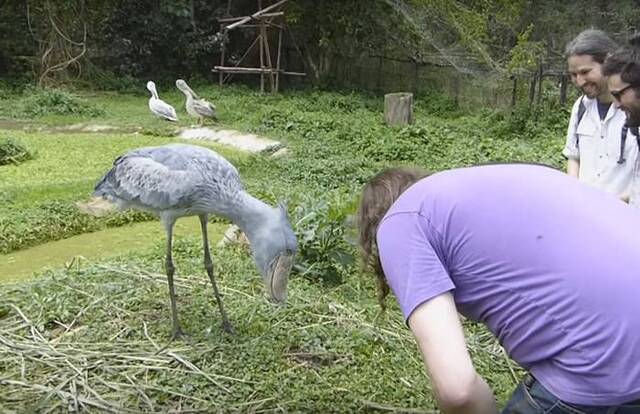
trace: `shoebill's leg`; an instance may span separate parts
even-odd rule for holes
[[[215,280],[213,264],[210,254],[207,228],[208,216],[205,214],[199,215],[201,226],[203,239],[204,261],[205,268],[211,281],[214,292],[220,311],[222,319],[222,326],[225,332],[232,334],[233,330],[223,306],[222,300]]]
[[[175,271],[175,267],[172,258],[172,240],[173,228],[175,223],[175,219],[166,219],[162,221],[164,223],[167,235],[167,248],[165,266],[168,282],[172,313],[173,324],[172,333],[173,339],[184,336],[180,326],[177,313],[176,298],[173,278]]]

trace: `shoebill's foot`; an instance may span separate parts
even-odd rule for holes
[[[228,320],[224,319],[222,323],[222,328],[226,334],[232,335],[234,334],[234,330],[231,324]]]

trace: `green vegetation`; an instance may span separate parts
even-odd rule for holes
[[[13,164],[17,164],[33,158],[34,154],[20,141],[10,137],[6,138],[0,139],[0,165]]]
[[[212,251],[226,305],[237,332],[235,336],[224,336],[203,268],[199,237],[178,238],[175,248],[180,315],[190,339],[158,352],[170,336],[169,302],[162,266],[165,243],[160,238],[151,252],[80,264],[47,272],[33,282],[2,286],[0,294],[9,299],[0,309],[0,377],[7,392],[0,395],[0,405],[32,411],[78,404],[100,410],[165,411],[180,409],[236,411],[294,411],[346,412],[392,408],[435,408],[417,351],[394,303],[384,317],[378,314],[373,278],[359,274],[352,217],[360,187],[365,180],[384,166],[410,164],[436,170],[484,162],[533,161],[559,166],[567,112],[555,107],[518,108],[510,114],[488,111],[468,113],[459,110],[442,112],[448,101],[442,97],[417,97],[415,125],[392,129],[382,123],[382,97],[312,91],[263,96],[246,88],[219,88],[194,84],[194,89],[217,104],[224,126],[279,139],[290,151],[286,156],[249,155],[214,147],[237,166],[249,191],[268,202],[286,201],[301,247],[290,285],[290,301],[284,309],[271,306],[262,297],[262,284],[246,248],[230,247]],[[105,111],[95,116],[47,113],[27,118],[19,114],[0,120],[0,124],[19,125],[22,131],[0,131],[0,137],[12,135],[37,152],[39,157],[21,164],[0,167],[0,246],[6,251],[111,226],[149,219],[147,215],[132,212],[98,218],[79,212],[74,203],[87,200],[93,186],[117,155],[132,148],[176,141],[175,128],[192,124],[182,108],[182,98],[167,85],[160,87],[162,97],[177,107],[181,119],[178,125],[164,123],[148,114],[145,95],[75,92],[80,98]],[[487,378],[501,402],[507,399],[520,374],[484,328],[467,323],[470,349],[480,373]],[[76,126],[109,125],[109,133],[76,132]],[[0,109],[27,97],[8,91]]]
[[[23,93],[23,99],[19,102],[17,116],[39,116],[51,113],[61,115],[79,115],[87,117],[95,117],[104,114],[103,110],[85,100],[79,98],[75,95],[66,91],[58,89],[48,89],[28,88]]]
[[[143,253],[147,252],[157,243],[163,244],[165,239],[165,232],[158,220],[135,223],[124,226],[114,227],[91,233],[85,233],[19,250],[6,254],[0,255],[0,283],[13,282],[39,277],[45,269],[56,269],[71,266],[76,266],[78,262],[93,261],[120,255]],[[175,238],[183,238],[188,236],[201,237],[200,223],[197,217],[190,217],[177,221],[174,231]],[[209,228],[209,234],[212,241],[221,239],[226,227],[226,223],[210,223]]]
[[[76,202],[87,202],[94,186],[116,157],[128,150],[139,146],[161,145],[176,140],[169,137],[158,137],[145,135],[61,133],[22,132],[0,132],[0,139],[6,134],[17,137],[29,147],[38,149],[38,158],[19,165],[7,165],[0,168],[0,254],[54,240],[138,221],[151,220],[151,215],[135,211],[129,211],[121,214],[97,217],[85,213],[76,206]],[[233,162],[245,157],[236,151],[218,150]]]
[[[199,88],[200,93],[216,102],[225,126],[268,136],[286,142],[293,155],[278,160],[269,157],[223,152],[241,171],[248,189],[270,202],[287,198],[292,209],[308,200],[315,200],[320,206],[330,190],[354,195],[366,178],[383,167],[392,164],[417,164],[432,170],[463,166],[484,162],[533,161],[559,166],[563,160],[559,150],[567,112],[558,108],[521,108],[508,115],[498,113],[460,114],[443,118],[430,97],[418,98],[415,125],[403,128],[389,128],[383,124],[381,99],[354,94],[296,92],[275,96],[263,96],[245,88]],[[14,120],[35,128],[44,124],[55,130],[44,141],[40,132],[10,132],[29,146],[38,150],[39,158],[19,166],[7,166],[0,170],[0,224],[4,230],[0,239],[0,252],[6,252],[47,241],[123,223],[148,219],[147,214],[135,213],[96,219],[80,212],[72,203],[88,197],[93,186],[115,157],[130,148],[171,142],[175,126],[153,118],[146,106],[146,97],[108,93],[88,95],[82,98],[105,109],[105,113],[87,120],[77,115],[46,114],[28,119],[14,116]],[[121,131],[140,131],[136,135],[112,133],[77,133],[63,126],[70,122],[81,126],[106,125]],[[166,100],[181,109],[182,97],[171,89],[165,95]],[[181,111],[180,126],[187,126],[193,121]],[[9,105],[8,101],[0,101],[0,107]]]
[[[362,183],[383,167],[407,164],[437,170],[490,162],[540,162],[559,167],[568,111],[552,103],[566,98],[556,76],[565,66],[561,46],[586,27],[595,27],[614,33],[621,43],[640,17],[640,10],[633,0],[621,0],[603,14],[603,1],[566,2],[521,0],[472,2],[419,0],[289,1],[283,7],[287,28],[282,45],[285,70],[307,72],[306,78],[283,78],[284,95],[264,96],[246,87],[217,88],[204,81],[225,45],[227,65],[259,66],[255,52],[238,63],[251,40],[250,30],[239,29],[226,36],[218,35],[220,17],[251,15],[256,11],[256,1],[162,0],[84,2],[61,0],[54,2],[1,2],[0,39],[0,237],[0,259],[37,255],[29,265],[48,262],[46,254],[95,254],[99,261],[75,261],[62,268],[45,271],[31,282],[0,285],[0,412],[373,412],[433,412],[435,405],[416,347],[393,300],[387,315],[378,315],[373,278],[360,273],[355,245],[353,215]],[[183,97],[173,85],[179,76],[218,107],[220,127],[254,133],[281,141],[289,151],[285,156],[248,155],[213,145],[239,169],[249,192],[268,202],[285,201],[300,244],[286,308],[272,307],[262,296],[261,280],[246,249],[239,246],[213,249],[215,266],[236,336],[223,335],[202,264],[201,240],[192,234],[174,241],[180,314],[190,340],[168,344],[170,329],[169,301],[163,267],[164,244],[158,223],[125,224],[151,220],[149,214],[131,212],[95,217],[79,209],[116,156],[132,148],[178,141],[177,131],[196,122],[185,114]],[[483,327],[465,322],[468,345],[477,368],[503,403],[522,374]],[[312,87],[416,92],[415,125],[391,129],[382,122],[382,96],[363,93],[322,92]],[[176,107],[181,122],[168,124],[149,114],[145,82],[154,79],[161,98]],[[129,238],[118,239],[118,226],[126,233],[142,228],[147,238],[158,238],[151,250],[127,251]],[[72,243],[46,245],[75,235],[83,250]],[[213,217],[212,238],[227,222]],[[257,78],[238,76],[234,80],[257,83]],[[90,232],[110,229],[96,238]],[[508,113],[494,109],[510,105]]]

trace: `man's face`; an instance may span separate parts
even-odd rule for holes
[[[613,74],[608,79],[608,87],[614,98],[614,105],[623,110],[626,114],[628,126],[633,127],[640,126],[640,100],[637,95],[635,88],[629,87],[631,85],[621,80],[620,74]]]
[[[572,82],[589,98],[595,98],[604,97],[608,95],[607,84],[607,79],[602,75],[601,68],[601,64],[594,60],[592,56],[588,55],[575,55],[568,58],[568,69]]]

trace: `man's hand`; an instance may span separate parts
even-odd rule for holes
[[[579,178],[580,161],[577,159],[568,158],[567,163],[567,174],[574,177]]]
[[[486,383],[476,372],[466,347],[463,331],[454,302],[452,294],[448,292],[425,302],[416,308],[410,316],[408,322],[417,342],[423,357],[427,371],[433,385],[438,403],[443,413],[450,414],[494,414],[498,412],[494,396]]]

